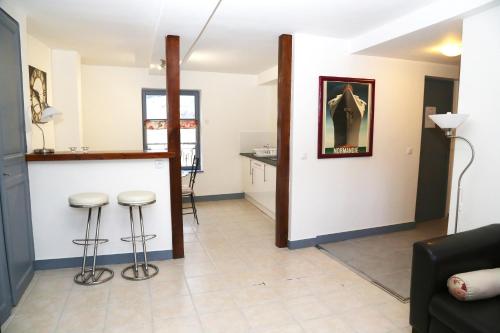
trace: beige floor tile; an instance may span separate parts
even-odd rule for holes
[[[217,292],[211,292],[203,294],[196,294],[192,296],[196,308],[198,313],[201,314],[231,310],[236,308],[236,305],[230,292],[226,291],[219,291]]]
[[[231,287],[226,281],[223,275],[219,274],[214,274],[208,275],[198,277],[188,278],[187,282],[189,289],[192,294],[203,293],[215,291],[226,290]]]
[[[59,315],[60,314],[54,314],[40,313],[36,315],[15,315],[7,327],[4,333],[53,333],[56,327]]]
[[[303,281],[302,279],[280,279],[271,281],[268,285],[274,289],[282,299],[291,299],[311,295],[311,292]]]
[[[256,328],[251,330],[250,333],[304,333],[304,331],[300,325],[296,324],[292,324],[288,325],[269,328]]]
[[[388,333],[397,329],[397,328],[391,321],[387,319],[374,309],[372,307],[368,307],[355,310],[345,315],[340,316],[347,322],[359,333],[367,332],[374,333]]]
[[[194,305],[190,296],[172,296],[162,299],[154,300],[152,304],[152,313],[154,318],[160,318],[183,317],[193,315],[195,314],[195,309]]]
[[[109,288],[99,288],[95,289],[86,287],[87,288],[73,288],[69,294],[68,298],[65,305],[65,309],[82,309],[88,307],[99,307],[106,306],[108,302]]]
[[[213,263],[204,261],[204,262],[191,263],[187,264],[184,265],[184,273],[187,278],[192,277],[208,275],[217,273],[217,270]]]
[[[404,304],[396,300],[390,302],[378,305],[377,306],[377,311],[379,312],[388,319],[396,326],[401,329],[406,329],[409,325],[409,304]]]
[[[52,291],[43,292],[39,291],[34,292],[32,291],[27,297],[19,306],[19,308],[16,312],[16,314],[24,315],[33,317],[47,315],[55,314],[57,315],[61,313],[64,307],[69,291],[64,290],[59,293]]]
[[[272,302],[274,303],[269,303],[243,308],[242,307],[242,311],[249,324],[253,328],[263,328],[270,327],[283,326],[289,324],[297,324],[293,318],[287,311],[284,305],[280,302]]]
[[[305,296],[303,297],[297,298],[285,301],[285,307],[292,315],[297,321],[304,321],[316,318],[323,317],[327,316],[331,314],[331,310],[321,302],[319,300],[316,296]]]
[[[307,333],[358,333],[344,320],[340,318],[331,316],[329,317],[324,317],[307,321],[300,323]],[[363,333],[371,333],[371,331],[369,330]]]
[[[67,308],[64,310],[57,326],[56,333],[69,333],[67,332],[75,333],[102,332],[104,328],[106,313],[106,306],[93,307],[90,302],[86,307],[78,308]]]
[[[254,305],[261,304],[278,300],[279,296],[271,287],[264,285],[255,285],[257,286],[252,286],[233,291],[233,297],[236,304],[240,307],[246,307]]]
[[[184,279],[166,280],[167,281],[161,280],[157,280],[153,278],[152,280],[149,280],[150,291],[152,300],[154,301],[159,299],[163,299],[167,298],[171,296],[182,295],[189,295],[189,291],[186,283]]]
[[[134,330],[145,329],[149,330],[152,329],[152,316],[151,305],[147,303],[140,304],[140,303],[133,304],[127,303],[108,304],[105,325],[105,331],[112,331],[116,330],[118,332],[120,328],[124,330]]]
[[[197,317],[195,316],[189,316],[185,317],[181,317],[165,319],[154,319],[154,333],[203,333],[201,325]]]
[[[148,303],[150,300],[150,292],[148,283],[146,281],[142,282],[136,281],[127,281],[126,285],[116,285],[111,287],[109,295],[109,304],[121,304]]]
[[[229,310],[215,313],[211,313],[200,315],[200,319],[205,333],[247,333],[249,329],[248,323],[242,313],[238,310]]]

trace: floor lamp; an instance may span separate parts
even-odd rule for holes
[[[455,135],[453,135],[453,130],[460,126],[469,116],[466,114],[457,114],[449,112],[445,114],[441,114],[429,115],[429,118],[439,126],[444,131],[447,138],[452,139],[459,139],[463,141],[468,144],[471,150],[471,156],[470,160],[466,166],[460,174],[458,180],[458,184],[456,206],[455,225],[454,232],[457,233],[459,214],[460,195],[461,189],[461,184],[462,178],[464,174],[469,168],[474,160],[475,153],[474,148],[470,141],[463,137]]]

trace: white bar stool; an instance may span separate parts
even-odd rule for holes
[[[94,285],[103,283],[113,278],[114,272],[108,268],[100,267],[96,267],[96,262],[98,247],[98,245],[108,242],[108,239],[100,239],[99,237],[101,210],[102,206],[107,205],[109,201],[107,195],[102,193],[80,193],[69,196],[68,200],[70,206],[76,208],[87,208],[89,209],[85,235],[85,239],[76,239],[72,241],[75,244],[84,246],[83,260],[81,272],[74,276],[75,283],[82,285]],[[92,208],[98,208],[97,220],[95,230],[95,236],[93,240],[89,238],[92,213]],[[87,256],[88,246],[93,243],[93,261],[92,266],[87,268]]]
[[[119,194],[117,198],[119,205],[128,206],[129,210],[131,231],[131,236],[121,238],[122,241],[131,242],[132,244],[134,260],[134,264],[127,267],[121,273],[122,277],[129,280],[145,280],[153,277],[159,272],[159,268],[155,265],[148,263],[147,256],[146,242],[156,237],[155,234],[145,235],[142,211],[142,207],[156,202],[156,197],[155,193],[148,191],[127,191]],[[137,207],[139,212],[140,230],[140,236],[136,235],[134,229],[133,208]],[[142,243],[144,262],[139,264],[137,258],[136,242]],[[141,271],[139,270],[139,266],[141,267]]]

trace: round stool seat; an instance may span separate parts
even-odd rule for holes
[[[69,205],[72,207],[83,208],[93,207],[97,207],[105,205],[109,203],[108,195],[101,193],[87,192],[89,193],[80,193],[72,195],[68,198]]]
[[[120,205],[139,206],[151,204],[156,201],[156,196],[154,192],[148,191],[126,191],[128,192],[123,192],[119,194],[117,198]]]

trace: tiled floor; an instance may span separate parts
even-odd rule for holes
[[[274,231],[273,222],[245,200],[199,203],[200,227],[188,222],[185,228],[185,259],[156,262],[160,269],[159,275],[148,281],[132,282],[122,279],[118,274],[122,266],[112,267],[117,274],[109,283],[94,287],[83,287],[73,284],[74,269],[43,271],[37,273],[27,293],[2,332],[12,333],[79,332],[153,332],[157,333],[198,332],[256,333],[343,332],[373,333],[382,332],[412,332],[408,326],[408,306],[399,302],[315,248],[292,251],[273,247]]]
[[[340,260],[356,270],[370,279],[379,283],[392,292],[400,296],[401,300],[408,301],[410,294],[410,286],[413,243],[422,240],[434,238],[447,234],[447,219],[439,219],[430,221],[417,223],[416,228],[410,230],[402,231],[332,243],[322,244],[321,247]]]

